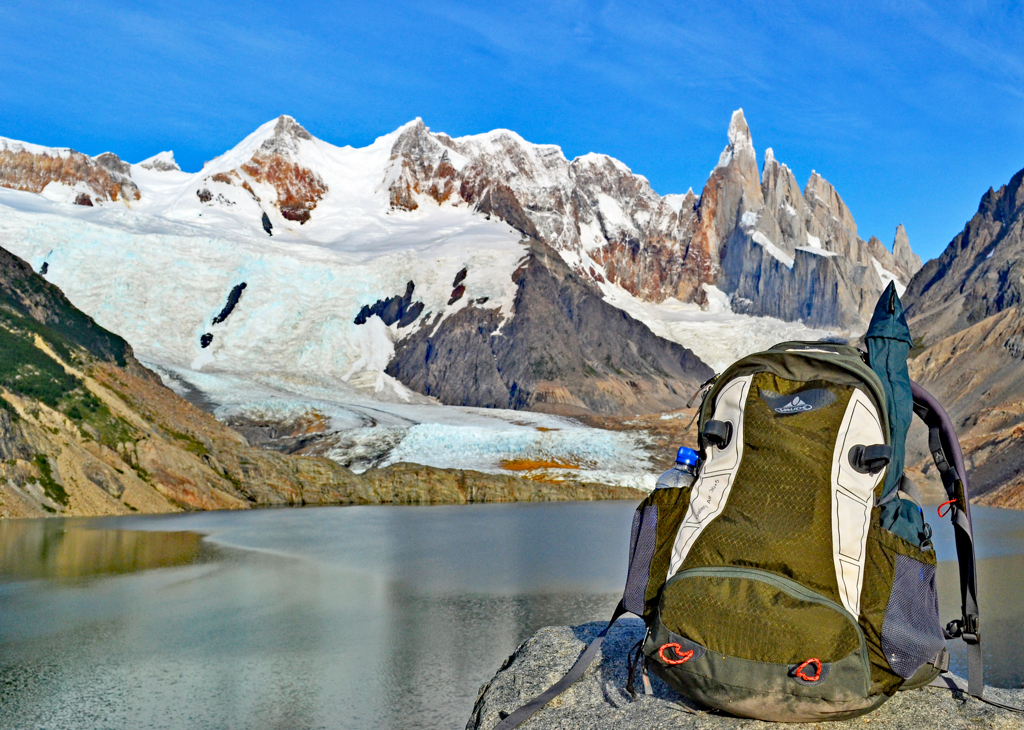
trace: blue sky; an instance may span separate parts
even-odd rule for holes
[[[505,126],[536,142],[559,144],[570,158],[593,150],[618,157],[663,193],[701,189],[723,146],[730,112],[744,108],[760,159],[769,145],[803,185],[813,168],[833,183],[848,203],[865,238],[874,234],[890,245],[897,223],[905,223],[912,243],[925,259],[937,255],[970,217],[987,187],[1004,185],[1024,164],[1024,10],[1021,3],[901,3],[672,3],[511,2],[492,5],[434,0],[427,3],[125,2],[0,2],[0,135],[97,154],[108,149],[133,162],[172,147],[184,169],[195,170],[266,121],[284,112],[294,116],[315,135],[332,143],[362,145],[419,115],[432,129],[458,136]]]

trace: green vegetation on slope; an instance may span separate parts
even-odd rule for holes
[[[44,338],[62,358],[70,355],[69,345],[81,347],[97,358],[125,366],[131,349],[123,339],[100,326],[91,317],[77,309],[60,290],[35,273],[27,263],[0,247],[0,316],[8,320],[17,319],[19,327],[31,329],[32,323],[39,328],[34,330]]]

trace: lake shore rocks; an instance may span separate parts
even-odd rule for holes
[[[631,698],[625,689],[627,652],[644,634],[643,624],[637,619],[623,619],[613,627],[603,645],[601,655],[578,682],[523,724],[524,730],[651,730],[655,728],[725,729],[782,727],[774,723],[738,718],[704,710],[680,696],[651,674],[654,695]],[[590,623],[575,627],[545,627],[523,643],[490,681],[482,687],[466,730],[490,730],[507,714],[531,700],[564,675],[586,645],[603,627],[604,623]],[[873,713],[847,721],[788,725],[783,727],[859,728],[897,728],[901,730],[981,728],[1004,729],[1024,727],[1024,717],[942,689],[927,688],[899,693]],[[1024,707],[1024,689],[1006,690],[987,688],[986,697]]]

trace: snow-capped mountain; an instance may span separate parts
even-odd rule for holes
[[[146,360],[193,371],[249,373],[325,389],[355,387],[385,399],[416,403],[419,396],[401,383],[447,404],[578,412],[650,411],[679,407],[711,371],[683,346],[651,334],[645,326],[604,301],[596,287],[578,283],[562,261],[548,257],[543,246],[501,220],[500,207],[484,210],[466,203],[401,208],[393,202],[405,159],[395,152],[422,123],[416,121],[362,149],[340,148],[316,139],[288,116],[268,123],[196,174],[181,173],[167,152],[128,169],[140,192],[138,199],[96,202],[92,209],[49,205],[33,197],[3,196],[8,206],[0,221],[5,245],[28,259],[83,306],[135,343]],[[29,170],[45,169],[52,152],[37,147]],[[551,331],[559,331],[560,357],[550,345]],[[67,183],[61,178],[40,187],[44,192]],[[522,293],[529,283],[542,293],[532,298]],[[546,296],[561,291],[574,306]],[[467,321],[474,336],[463,342]]]
[[[354,467],[409,461],[445,467],[500,469],[507,461],[559,463],[596,482],[631,484],[644,469],[644,435],[593,429],[555,415],[527,414],[517,408],[566,415],[658,412],[682,407],[701,381],[743,354],[788,339],[815,339],[829,333],[800,322],[801,316],[823,328],[858,327],[861,301],[873,298],[887,275],[903,279],[912,256],[907,244],[893,255],[877,242],[857,239],[852,218],[831,186],[815,175],[802,194],[789,171],[767,155],[762,176],[741,111],[730,124],[729,142],[701,195],[657,195],[645,179],[610,157],[592,154],[569,161],[557,147],[532,144],[505,129],[458,139],[432,132],[418,119],[362,148],[339,147],[315,138],[288,116],[271,121],[195,173],[182,172],[169,151],[130,166],[109,153],[91,158],[76,152],[5,140],[0,148],[0,245],[21,256],[102,325],[130,341],[143,362],[159,370],[171,386],[225,418],[259,429],[291,418],[324,424],[316,436],[317,451]]]
[[[392,150],[392,164],[401,169],[389,186],[392,207],[411,211],[425,206],[470,204],[549,244],[581,276],[601,284],[612,283],[647,303],[671,299],[706,304],[710,285],[730,295],[733,310],[826,327],[856,329],[864,325],[879,294],[893,278],[902,287],[920,266],[901,227],[897,232],[899,259],[875,238],[860,240],[853,217],[834,187],[814,172],[801,193],[792,172],[767,149],[762,174],[742,109],[730,121],[728,143],[699,198],[693,194],[658,196],[645,179],[610,157],[592,154],[568,161],[557,147],[532,145],[508,130],[457,139],[430,132],[420,121],[406,126]]]
[[[825,334],[802,326],[856,329],[888,279],[907,280],[915,260],[903,234],[895,257],[876,240],[858,239],[852,216],[832,186],[815,173],[801,194],[791,172],[767,151],[761,175],[746,120],[738,110],[729,124],[729,142],[699,198],[693,194],[658,196],[644,178],[608,156],[591,154],[569,161],[556,146],[531,144],[507,129],[458,139],[432,132],[418,119],[364,148],[337,147],[314,137],[289,116],[269,122],[197,173],[182,172],[169,151],[130,166],[108,152],[93,159],[79,153],[6,140],[0,146],[0,186],[41,194],[45,200],[3,193],[2,243],[37,266],[104,325],[127,337],[148,360],[194,371],[262,372],[327,387],[340,383],[371,390],[377,398],[416,400],[414,391],[453,404],[585,412],[650,411],[680,406],[709,370],[685,347],[692,340],[700,355],[718,368],[748,350],[782,338]]]

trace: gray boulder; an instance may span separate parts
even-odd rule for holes
[[[625,690],[627,652],[644,634],[644,626],[639,620],[622,620],[613,627],[602,648],[602,656],[589,668],[581,680],[523,724],[524,730],[651,730],[657,728],[767,728],[774,724],[703,711],[695,704],[680,697],[658,678],[651,676],[654,694],[633,700]],[[593,623],[575,627],[546,627],[522,644],[488,684],[482,687],[466,730],[491,730],[507,714],[532,699],[564,675],[586,645],[603,628],[603,624]],[[874,713],[843,722],[822,723],[814,727],[843,728],[861,727],[913,729],[922,728],[1024,728],[1024,717],[945,690],[928,688],[899,693]],[[986,696],[1011,704],[1024,705],[1024,690],[986,689]]]

